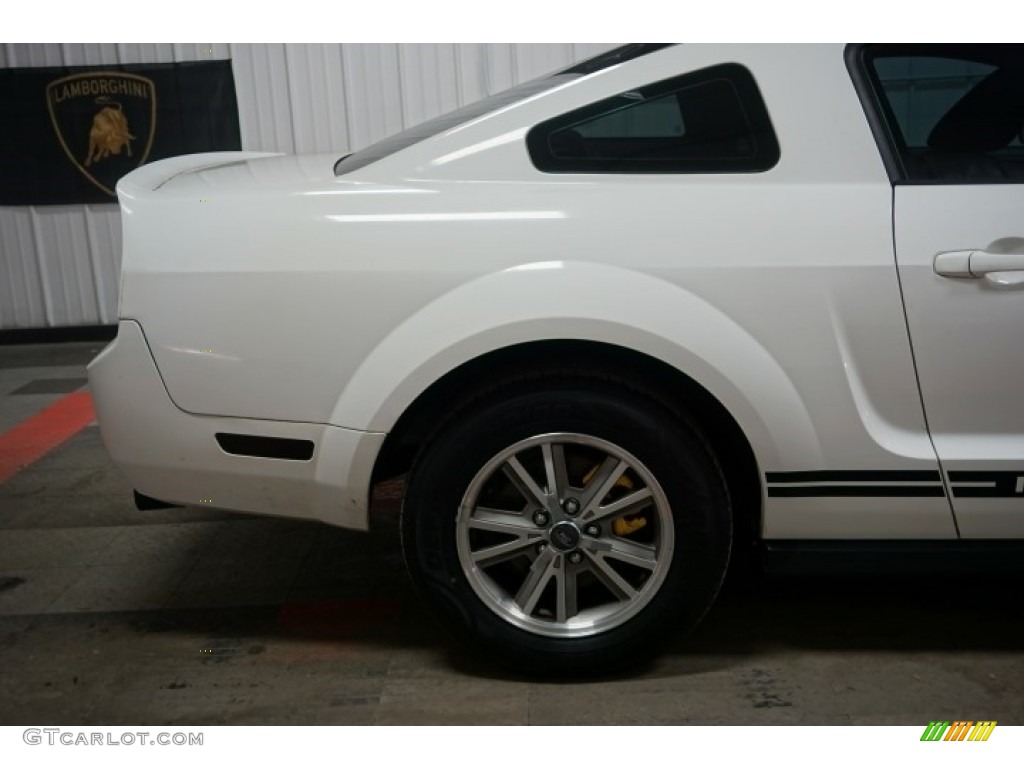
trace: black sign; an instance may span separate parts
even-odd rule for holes
[[[165,157],[200,152],[241,149],[237,104],[230,60],[166,64],[95,67],[15,68],[0,71],[0,205],[33,205],[114,202],[117,179],[145,163]]]

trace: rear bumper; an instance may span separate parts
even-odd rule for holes
[[[89,379],[103,441],[110,455],[138,491],[161,501],[262,514],[321,520],[334,526],[364,530],[368,527],[368,501],[373,464],[385,437],[383,433],[362,432],[327,425],[194,415],[181,410],[170,399],[138,322],[123,320],[119,325],[117,338],[88,366]],[[315,445],[312,458],[306,461],[276,459],[229,454],[220,448],[214,434],[220,432],[311,441]]]

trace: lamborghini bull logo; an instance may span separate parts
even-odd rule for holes
[[[153,144],[156,126],[156,92],[154,82],[149,78],[123,72],[87,71],[51,81],[46,88],[47,104],[57,140],[69,160],[89,182],[114,198],[117,179],[146,162]]]
[[[104,106],[93,118],[92,127],[89,134],[89,148],[84,164],[87,168],[94,161],[105,159],[111,154],[119,155],[124,148],[128,157],[132,157],[131,146],[131,140],[137,138],[129,132],[128,124],[120,103],[113,102],[113,106]],[[102,97],[95,99],[97,104],[111,103],[107,97]]]

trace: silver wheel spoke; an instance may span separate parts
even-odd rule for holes
[[[564,623],[578,613],[577,596],[577,570],[575,566],[565,562],[565,567],[557,574],[556,615],[557,622]]]
[[[629,600],[637,595],[637,590],[604,561],[601,555],[596,556],[588,554],[593,572],[604,585],[621,601]]]
[[[523,496],[529,504],[534,504],[541,508],[547,508],[545,495],[514,454],[508,458],[503,466],[505,474]]]
[[[595,475],[587,486],[581,500],[583,513],[581,520],[590,521],[593,517],[592,507],[597,507],[607,495],[629,465],[624,461],[608,455]]]
[[[539,538],[542,532],[529,520],[514,513],[503,512],[497,510],[477,509],[466,523],[470,529],[520,536],[528,536],[533,533],[535,538]]]
[[[486,547],[473,551],[471,555],[473,562],[479,567],[485,568],[525,554],[541,539],[539,533],[533,538],[522,537],[514,540]]]
[[[638,512],[652,503],[653,497],[650,488],[644,488],[633,492],[605,506],[596,506],[586,512],[583,518],[586,522],[595,522]]]
[[[532,613],[548,582],[554,573],[556,568],[555,564],[561,557],[549,546],[540,553],[534,561],[526,578],[515,596],[515,601],[522,611],[528,615]]]
[[[619,539],[612,539],[610,549],[603,553],[603,557],[613,559],[648,570],[652,570],[658,565],[655,547]]]
[[[549,494],[554,495],[556,502],[560,502],[566,498],[568,489],[567,473],[563,445],[557,444],[545,443],[542,447],[547,482]]]

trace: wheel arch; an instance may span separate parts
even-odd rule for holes
[[[595,262],[559,261],[522,264],[475,278],[434,299],[394,328],[362,362],[338,398],[329,423],[345,428],[406,435],[387,439],[388,449],[378,460],[381,467],[392,467],[396,460],[395,441],[408,443],[407,425],[417,423],[414,414],[439,415],[450,402],[517,369],[535,369],[537,353],[596,366],[635,387],[643,387],[648,376],[663,382],[663,400],[708,421],[702,426],[726,456],[734,443],[755,458],[747,464],[748,487],[755,487],[759,520],[761,503],[759,468],[777,467],[782,457],[801,465],[816,466],[821,460],[821,443],[803,398],[787,372],[752,330],[745,328],[698,291],[635,269]],[[375,470],[375,480],[385,473]]]
[[[575,339],[554,339],[526,342],[494,350],[468,360],[431,384],[405,409],[386,438],[375,463],[371,483],[376,484],[409,471],[418,451],[433,433],[484,392],[497,385],[524,376],[525,370],[532,379],[571,371],[608,380],[655,400],[697,428],[707,441],[723,472],[734,512],[735,544],[743,547],[754,543],[760,536],[763,507],[761,473],[751,442],[729,410],[712,394],[691,377],[663,361],[641,352],[610,343]]]

